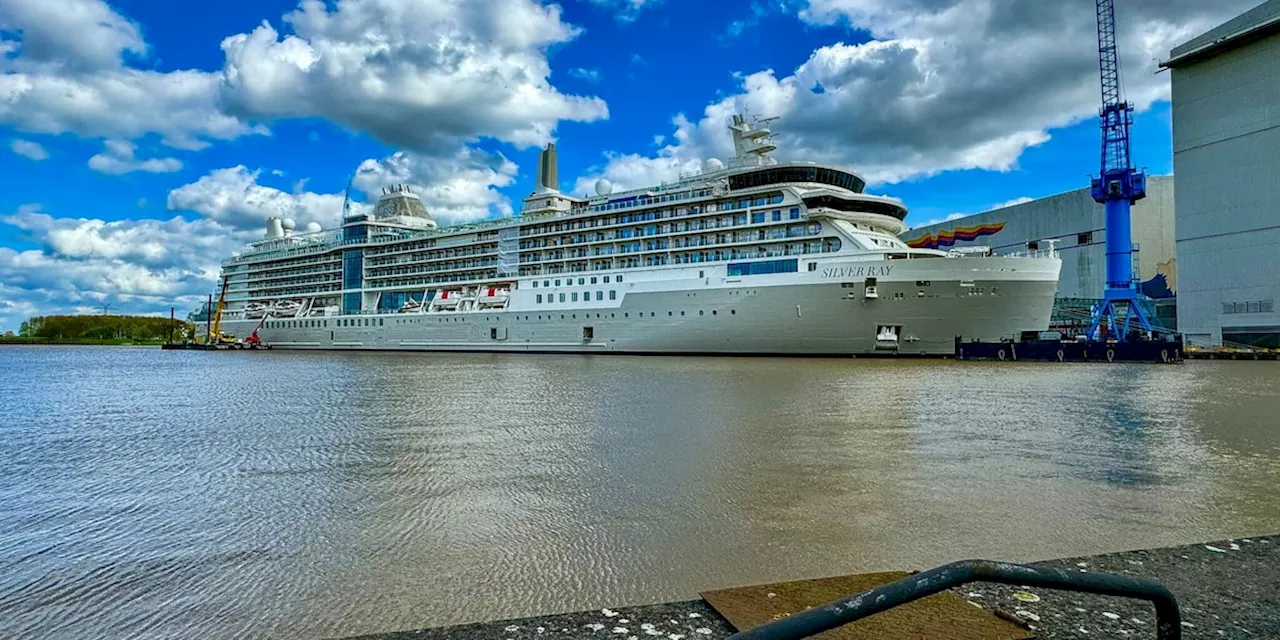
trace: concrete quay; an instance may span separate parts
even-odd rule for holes
[[[1161,582],[1173,592],[1181,604],[1183,639],[1239,639],[1280,638],[1280,534],[1045,561],[1032,564],[1078,571],[1094,571],[1151,578]],[[736,630],[703,599],[579,612],[362,636],[357,640],[433,640],[454,639],[541,640],[616,639],[717,640],[731,635]],[[1143,601],[1063,591],[1042,590],[974,582],[953,590],[957,595],[1008,620],[1014,620],[1040,638],[1092,640],[1099,638],[1122,638],[1132,640],[1155,638],[1155,618],[1151,605]]]

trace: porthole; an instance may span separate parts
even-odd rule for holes
[[[736,315],[736,310],[731,309],[730,311],[731,315]]]

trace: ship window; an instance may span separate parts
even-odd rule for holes
[[[533,283],[533,287],[536,288],[538,287],[538,281],[534,281]]]
[[[798,272],[798,261],[794,259],[733,263],[728,264],[728,276],[738,276]]]
[[[682,310],[680,315],[683,316],[685,316],[685,311]]]
[[[789,210],[789,219],[795,220],[800,218],[800,213],[799,208],[794,207]]]
[[[611,300],[615,300],[616,298],[616,290],[610,290],[609,293],[609,299]]]
[[[774,210],[772,213],[772,221],[776,222],[781,221],[781,210]]]
[[[598,302],[603,300],[603,291],[596,291],[596,295],[595,298]]]
[[[543,301],[543,295],[539,293],[536,297],[536,303],[541,304]]]
[[[704,310],[699,310],[699,316],[704,315]]]
[[[598,277],[591,277],[590,280],[590,284],[597,284]]]
[[[544,280],[543,283],[543,287],[549,287],[550,285],[550,281],[548,280]]]
[[[380,318],[378,320],[378,325],[381,326],[385,326],[384,323],[384,319]]]
[[[809,271],[816,271],[817,266],[817,262],[811,262],[807,264],[808,270]]]
[[[736,315],[736,310],[731,309],[730,311],[731,315]]]
[[[610,283],[610,276],[604,276],[603,279],[603,283],[607,284]]]
[[[1031,241],[1027,243],[1027,249],[1030,251],[1038,251],[1038,241]]]
[[[622,283],[623,281],[623,277],[622,275],[618,275],[616,278],[616,282],[618,283]]]
[[[1082,245],[1092,244],[1092,232],[1086,232],[1078,234],[1077,239],[1077,244]]]
[[[559,287],[560,285],[561,287],[561,281],[562,280],[559,279],[555,280],[555,286]]]
[[[751,215],[751,223],[761,223],[765,221],[765,212],[753,212]]]
[[[571,301],[573,302],[577,302],[578,300],[578,293],[576,292],[572,292],[571,295]]]
[[[578,277],[578,284],[581,285],[585,284],[585,278],[580,277],[579,279]]]
[[[561,303],[565,302],[566,297],[564,293],[560,293],[559,296],[559,300]]]

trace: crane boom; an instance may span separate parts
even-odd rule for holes
[[[1114,0],[1097,0],[1098,38],[1102,104],[1100,114],[1102,118],[1103,142],[1101,167],[1104,174],[1131,168],[1130,145],[1130,128],[1132,124],[1131,105],[1124,100],[1116,38]]]

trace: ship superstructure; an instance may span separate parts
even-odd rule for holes
[[[709,159],[699,172],[668,184],[616,192],[607,180],[597,182],[594,195],[573,196],[559,191],[554,143],[541,152],[536,185],[517,217],[441,228],[408,185],[386,187],[370,212],[345,210],[340,228],[296,233],[292,220],[269,219],[266,237],[225,262],[228,327],[244,332],[262,322],[261,338],[283,348],[851,354],[951,352],[955,334],[989,339],[1047,327],[1060,264],[1052,251],[1032,256],[997,256],[909,248],[898,239],[908,210],[898,199],[864,193],[864,178],[836,167],[774,160],[774,137],[766,122],[734,115],[730,127],[736,154],[726,162]]]

